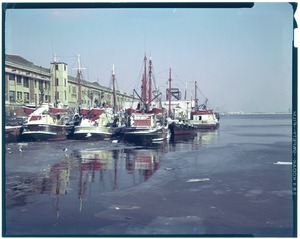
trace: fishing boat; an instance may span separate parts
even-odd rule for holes
[[[213,110],[205,110],[197,109],[199,110],[192,111],[191,114],[191,120],[189,121],[191,125],[200,130],[203,129],[203,130],[216,129],[219,127],[219,122]]]
[[[168,104],[169,107],[168,112],[168,117],[169,115],[168,122],[168,126],[171,135],[170,140],[173,141],[184,139],[192,138],[196,136],[197,132],[196,133],[196,128],[191,125],[187,123],[187,119],[185,115],[183,114],[183,110],[178,106],[174,107],[172,111],[171,107],[172,89],[171,84],[172,80],[171,73],[171,68],[169,71],[169,88],[167,92]]]
[[[126,142],[143,143],[153,143],[163,141],[167,139],[169,135],[168,127],[164,125],[161,124],[158,119],[156,114],[150,113],[134,113],[130,115],[130,126],[125,128],[124,131],[124,141]]]
[[[83,140],[103,140],[110,139],[113,134],[114,130],[113,124],[114,120],[114,115],[111,107],[99,110],[91,109],[88,114],[83,116],[79,125],[75,126],[73,135],[74,139]]]
[[[210,130],[217,129],[219,126],[219,115],[212,109],[208,109],[207,106],[207,101],[208,103],[207,97],[204,104],[198,105],[197,92],[198,88],[197,87],[197,83],[195,80],[195,106],[193,111],[191,112],[190,117],[189,123],[199,130]]]
[[[150,57],[149,64],[149,75],[147,75],[147,58],[145,53],[144,60],[144,71],[142,79],[142,89],[141,96],[134,90],[140,100],[137,109],[127,109],[126,122],[127,127],[124,128],[124,132],[123,136],[125,142],[140,143],[155,143],[165,141],[169,136],[169,130],[167,125],[165,121],[165,112],[163,108],[158,109],[157,107],[151,109],[150,107],[151,103],[161,94],[158,94],[154,97],[152,97],[152,61]]]
[[[170,123],[168,127],[169,127],[170,133],[171,135],[170,140],[173,141],[184,139],[193,138],[197,135],[197,131],[195,127],[191,125],[181,122],[172,121],[174,122]]]
[[[66,139],[66,131],[65,118],[68,114],[64,112],[62,113],[51,113],[49,110],[49,104],[41,104],[39,108],[37,108],[34,112],[29,115],[27,122],[23,126],[23,130],[21,135],[21,139],[25,141],[39,141],[58,140],[62,140]]]
[[[116,99],[114,96],[113,108],[105,107],[92,107],[88,108],[83,106],[80,110],[81,119],[79,124],[76,126],[74,126],[74,131],[73,135],[74,139],[83,140],[106,140],[110,139],[114,135],[119,133],[120,127],[119,129],[120,123],[119,117],[116,113],[117,109],[116,108]],[[115,77],[114,64],[113,67],[112,73],[113,87],[113,94],[115,97]],[[77,75],[80,76],[80,74]]]

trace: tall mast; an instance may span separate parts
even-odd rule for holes
[[[149,63],[149,77],[148,92],[148,102],[151,102],[152,100],[152,61],[150,56]]]
[[[185,92],[184,100],[186,100],[187,96],[187,83],[186,81]]]
[[[78,68],[73,68],[76,69],[77,69],[77,73],[78,87],[78,106],[80,106],[82,101],[82,97],[81,93],[82,95],[81,86],[81,70],[85,69],[86,68],[81,68],[80,61],[80,55],[78,54],[77,56]]]
[[[113,110],[115,114],[117,110],[116,107],[116,97],[115,82],[115,75],[114,66],[113,64],[112,75],[113,89]]]
[[[195,81],[195,109],[196,111],[198,107],[197,96],[197,81]]]
[[[53,59],[54,65],[54,75],[55,89],[55,103],[57,103],[58,99],[57,95],[58,89],[58,83],[56,77],[56,64],[57,66],[56,61],[56,55],[55,52],[53,57],[55,58]]]
[[[171,79],[172,81],[171,76],[171,67],[169,70],[169,89],[168,93],[169,107],[168,114],[169,112],[169,118],[171,115]]]
[[[141,95],[144,106],[147,108],[147,79],[146,81],[147,77],[146,78],[147,74],[146,69],[147,59],[146,54],[145,52],[144,61],[144,72],[142,80],[142,95]]]
[[[81,77],[80,79],[81,75],[81,71],[80,73],[81,68],[80,63],[80,56],[78,53],[78,59],[77,57],[78,65],[77,77],[78,81],[78,105],[81,105],[82,100],[81,97],[82,92],[81,91]]]

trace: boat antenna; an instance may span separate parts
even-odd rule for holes
[[[197,81],[195,81],[195,109],[198,109],[198,103],[197,100],[198,102],[197,97]]]
[[[114,65],[113,63],[112,71],[112,75],[113,91],[113,112],[115,113],[117,112],[116,105],[116,96],[115,81],[115,74]]]
[[[80,106],[82,102],[82,98],[81,83],[81,70],[85,69],[86,68],[81,68],[80,60],[80,56],[78,53],[77,58],[78,68],[73,68],[77,70],[77,74],[78,86],[78,106]]]
[[[149,80],[148,95],[148,101],[151,102],[152,100],[152,60],[150,55],[149,62]]]
[[[169,70],[169,88],[168,93],[169,107],[168,111],[169,115],[170,118],[171,116],[171,80],[172,82],[171,75],[171,67]]]

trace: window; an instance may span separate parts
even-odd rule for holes
[[[39,90],[42,91],[43,91],[43,81],[39,81]]]
[[[66,78],[64,78],[64,85],[66,88]]]
[[[58,101],[59,99],[59,92],[56,92],[56,97]]]
[[[11,102],[15,102],[15,91],[9,91],[9,101]]]
[[[24,93],[24,102],[29,102],[29,93],[25,92]]]
[[[58,70],[59,69],[57,64],[55,64],[55,70]]]
[[[35,89],[37,86],[37,80],[35,80]]]
[[[23,80],[23,86],[27,88],[29,88],[29,81],[28,77],[25,77]]]
[[[22,100],[22,92],[18,91],[17,94],[17,99],[18,101]]]
[[[15,81],[13,80],[15,80],[15,75],[13,74],[9,74],[9,80]]]
[[[21,76],[17,76],[17,84],[20,85],[22,84],[22,80]]]
[[[66,65],[64,65],[64,71],[66,71]]]
[[[65,89],[64,93],[65,97],[65,101],[67,98],[67,93]]]

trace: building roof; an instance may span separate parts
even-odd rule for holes
[[[50,71],[50,69],[43,67],[35,65],[33,63],[18,55],[9,54],[5,54],[5,61],[20,65],[27,67],[29,67],[38,70],[49,73]]]

